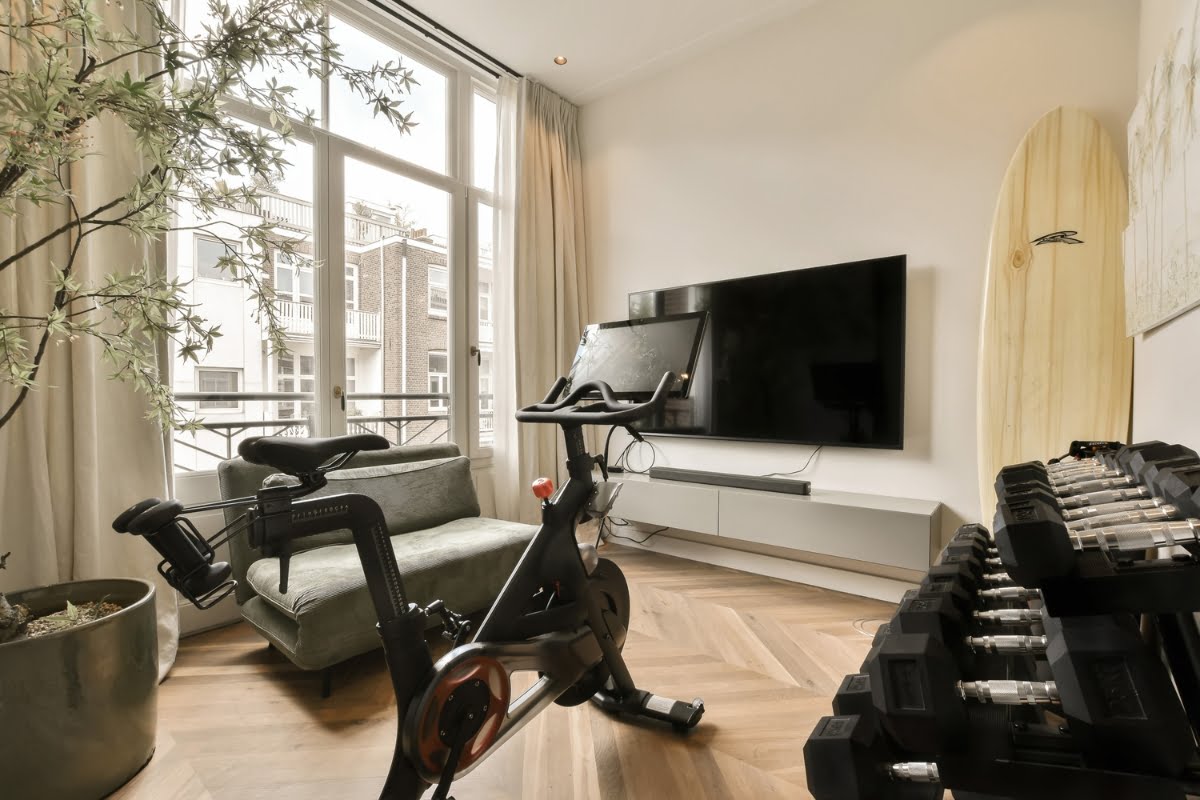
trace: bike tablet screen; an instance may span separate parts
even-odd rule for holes
[[[658,386],[665,372],[670,371],[676,375],[676,382],[669,394],[674,397],[687,397],[707,318],[707,312],[694,312],[660,317],[594,324],[585,327],[568,379],[567,394],[574,387],[593,380],[606,382],[618,397],[626,399],[648,399]]]

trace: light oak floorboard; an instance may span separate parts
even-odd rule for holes
[[[614,719],[590,704],[546,711],[453,788],[458,800],[637,800],[807,797],[802,750],[818,717],[828,714],[830,698],[844,674],[855,670],[869,649],[871,633],[893,612],[889,604],[639,550],[605,546],[602,554],[618,563],[629,579],[633,609],[625,656],[636,682],[654,692],[686,701],[703,696],[708,711],[698,728],[685,737],[653,725]],[[332,698],[319,698],[319,676],[296,669],[243,623],[183,640],[174,672],[160,689],[158,749],[148,767],[114,796],[118,800],[320,800],[377,797],[389,764],[396,724],[391,690],[380,651],[335,667]]]

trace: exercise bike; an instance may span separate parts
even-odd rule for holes
[[[587,453],[582,425],[628,426],[661,410],[678,379],[668,371],[645,403],[621,402],[606,381],[559,379],[543,402],[521,409],[516,416],[520,422],[559,424],[565,437],[568,480],[556,492],[548,478],[534,481],[533,492],[541,501],[542,523],[473,637],[469,622],[436,600],[423,608],[407,597],[379,505],[367,495],[351,494],[304,498],[327,484],[326,474],[343,466],[359,451],[388,449],[390,442],[378,435],[357,435],[318,439],[255,437],[241,441],[237,452],[248,462],[269,466],[297,479],[298,484],[264,487],[254,496],[184,508],[181,503],[150,498],[130,507],[113,522],[116,531],[144,536],[163,558],[158,571],[196,607],[208,608],[233,590],[229,564],[214,561],[214,547],[245,531],[251,545],[280,560],[280,591],[286,593],[291,542],[300,537],[341,529],[351,530],[373,603],[398,709],[397,743],[380,800],[415,800],[435,785],[434,800],[447,800],[452,781],[468,772],[539,713],[555,703],[570,707],[590,700],[605,711],[658,721],[684,732],[696,726],[705,711],[700,698],[686,704],[637,688],[621,655],[629,623],[629,588],[617,564],[598,556],[594,545],[576,543],[576,523],[608,513],[620,484],[608,484],[605,458]],[[243,516],[206,541],[184,514],[231,507],[248,508]],[[424,635],[429,618],[437,616],[456,645],[435,663]],[[514,698],[510,675],[523,670],[539,674],[535,684]],[[694,361],[704,320],[700,321],[690,355]],[[598,465],[605,480],[598,486],[593,473]]]

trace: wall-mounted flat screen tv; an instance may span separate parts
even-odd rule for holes
[[[897,449],[903,448],[906,259],[905,255],[781,272],[630,294],[628,300],[630,320],[702,311],[709,314],[688,398],[672,398],[661,414],[636,426],[644,433],[800,444]]]

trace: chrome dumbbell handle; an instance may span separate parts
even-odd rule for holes
[[[1046,636],[1021,635],[986,635],[966,637],[965,641],[967,646],[977,652],[1011,655],[1042,654],[1046,652],[1048,645],[1048,640]]]
[[[1126,488],[1138,485],[1138,480],[1131,476],[1123,476],[1119,477],[1108,477],[1088,480],[1052,487],[1057,493],[1064,497],[1094,493],[1109,490]]]
[[[1175,522],[1148,522],[1080,532],[1073,535],[1073,544],[1077,550],[1100,549],[1122,552],[1135,552],[1154,548],[1179,546],[1200,542],[1200,520],[1189,519]]]
[[[1041,594],[1040,590],[1028,588],[1021,586],[1003,586],[994,588],[980,590],[976,593],[981,599],[1001,601],[1016,601],[1020,602],[1032,600],[1041,599]]]
[[[994,573],[984,573],[981,577],[984,582],[990,584],[1012,584],[1013,581],[1007,572],[998,572]]]
[[[1058,473],[1048,474],[1047,478],[1053,486],[1067,486],[1090,480],[1127,477],[1119,470],[1113,470],[1101,468],[1090,468]]]
[[[1043,613],[1039,610],[1024,608],[1011,608],[1009,609],[999,609],[976,611],[972,613],[973,619],[980,622],[1007,625],[1024,624],[1032,622],[1041,622]]]
[[[1048,471],[1054,472],[1083,467],[1088,467],[1103,466],[1103,463],[1098,459],[1093,457],[1082,459],[1065,459],[1056,463],[1046,465]]]
[[[1062,510],[1062,515],[1069,525],[1073,523],[1079,523],[1090,518],[1119,512],[1157,508],[1165,503],[1161,498],[1147,497],[1100,505],[1091,505]]]
[[[902,782],[935,784],[940,783],[940,773],[936,763],[928,762],[906,762],[904,763],[895,763],[889,766],[889,775],[893,780]]]
[[[1089,506],[1098,506],[1113,503],[1147,498],[1151,496],[1150,490],[1143,486],[1133,486],[1124,488],[1114,488],[1080,494],[1075,494],[1058,498],[1059,504],[1063,509],[1074,509]]]
[[[1057,686],[1053,681],[1041,682],[1002,680],[957,682],[957,689],[963,699],[999,705],[1036,705],[1055,704],[1059,702]]]
[[[1074,521],[1068,522],[1068,529],[1075,531],[1120,526],[1144,522],[1158,522],[1175,520],[1184,515],[1177,507],[1171,504],[1163,504],[1155,507],[1112,512],[1108,514],[1101,514]]]

